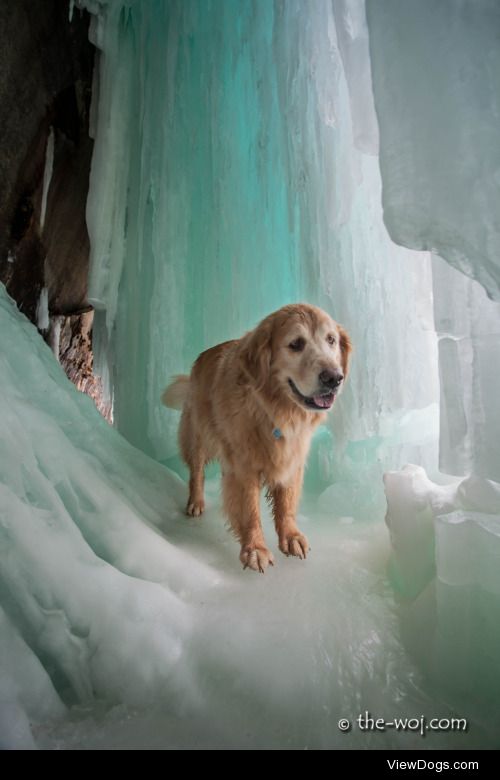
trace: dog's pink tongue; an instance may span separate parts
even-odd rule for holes
[[[316,405],[323,408],[329,408],[333,404],[334,398],[332,394],[327,396],[314,396],[313,399]]]

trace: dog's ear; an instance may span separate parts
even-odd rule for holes
[[[267,318],[245,337],[242,343],[242,359],[245,372],[254,380],[257,387],[262,387],[269,376],[271,364],[272,352],[272,341],[273,323],[271,318]]]
[[[353,348],[350,338],[347,332],[343,327],[339,325],[338,328],[340,343],[342,367],[344,375],[344,378],[347,378],[349,372],[351,355]]]

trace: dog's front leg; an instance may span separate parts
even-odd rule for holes
[[[241,544],[240,559],[244,566],[263,573],[268,565],[274,565],[273,555],[266,546],[261,526],[259,505],[260,487],[258,475],[241,477],[231,472],[223,474],[223,490],[224,508],[229,518],[232,527]]]
[[[309,544],[307,539],[298,528],[296,522],[296,513],[301,493],[303,476],[303,468],[297,470],[291,485],[286,486],[276,485],[270,492],[272,500],[273,515],[279,542],[279,547],[283,554],[296,556],[303,559],[309,551]]]

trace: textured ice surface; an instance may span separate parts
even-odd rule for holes
[[[375,103],[380,129],[380,164],[383,186],[384,219],[392,238],[403,246],[431,250],[456,268],[452,268],[436,257],[433,263],[433,285],[441,386],[440,468],[447,473],[463,475],[470,473],[500,481],[500,416],[497,409],[500,396],[500,304],[488,300],[480,285],[454,269],[458,269],[482,284],[492,298],[500,300],[500,148],[497,142],[500,101],[500,4],[495,0],[419,0],[413,3],[396,0],[367,0],[367,11]]]
[[[386,522],[389,529],[393,552],[390,569],[392,582],[397,591],[407,597],[415,597],[429,582],[435,573],[434,552],[434,509],[446,511],[447,506],[453,507],[454,486],[440,487],[431,482],[421,467],[408,465],[400,472],[388,472],[384,477],[387,506]]]
[[[55,720],[61,718],[65,713],[65,708],[54,688],[47,671],[0,606],[0,749],[29,749],[37,748],[31,731],[30,718],[40,721]],[[5,547],[2,543],[2,564],[5,551]],[[3,515],[3,502],[0,498],[2,510]]]
[[[500,677],[498,673],[498,661],[500,649],[500,502],[497,498],[495,514],[465,510],[459,510],[436,518],[436,554],[437,576],[436,605],[436,671],[444,685],[476,702],[475,710],[481,702],[483,714],[489,716],[491,726],[500,727]]]
[[[441,486],[429,480],[422,468],[408,465],[400,472],[386,473],[385,484],[388,505],[387,518],[393,551],[390,572],[393,585],[408,605],[403,610],[403,635],[441,691],[459,707],[465,700],[470,714],[479,718],[492,733],[500,727],[500,676],[497,671],[500,649],[500,484],[473,476]],[[425,636],[425,644],[418,636]]]
[[[500,502],[496,506],[497,514],[459,510],[446,515],[438,516],[437,523],[437,566],[439,577],[442,582],[451,586],[477,586],[500,598],[500,571],[499,567],[500,553]]]
[[[500,4],[495,0],[421,0],[402,2],[398,0],[366,0],[375,102],[380,129],[380,162],[383,184],[384,218],[392,239],[405,246],[433,250],[453,265],[479,281],[496,300],[500,297],[500,149],[497,139],[500,108]]]
[[[2,717],[8,724],[17,707],[23,707],[34,720],[57,712],[58,696],[68,703],[98,697],[141,703],[156,695],[159,675],[168,680],[179,661],[183,637],[190,631],[191,615],[183,599],[192,588],[205,590],[217,582],[218,574],[166,541],[153,524],[175,517],[181,483],[158,465],[136,452],[98,415],[90,399],[79,393],[66,379],[48,347],[42,341],[33,327],[17,312],[2,288],[0,317],[2,337],[1,370],[0,469],[0,598],[7,617],[2,618],[2,668],[1,685]],[[38,695],[44,687],[49,695]]]
[[[331,420],[329,456],[322,451],[313,457],[323,465],[315,474],[324,487],[338,477],[339,454],[348,447],[353,469],[383,459],[388,467],[399,466],[403,440],[380,455],[384,431],[408,412],[425,409],[437,402],[436,341],[432,323],[431,280],[429,256],[396,247],[389,239],[381,215],[377,125],[373,107],[366,23],[363,2],[244,0],[108,3],[95,25],[94,38],[101,48],[95,146],[88,211],[92,248],[91,297],[102,310],[97,320],[99,371],[109,371],[117,427],[135,445],[163,460],[176,454],[177,413],[163,409],[157,400],[170,375],[188,370],[197,353],[217,342],[240,336],[266,314],[285,303],[303,299],[324,307],[349,329],[356,347],[352,378]],[[413,443],[404,456],[410,461],[424,457],[421,443]]]
[[[186,487],[169,471],[133,448],[99,416],[91,400],[74,389],[35,330],[1,291],[0,306],[2,412],[0,418],[0,584],[1,630],[0,717],[4,747],[370,747],[405,746],[426,747],[463,744],[464,735],[443,734],[421,737],[413,733],[338,732],[337,723],[341,717],[355,718],[366,710],[383,717],[447,714],[448,706],[427,691],[398,638],[397,618],[384,575],[388,542],[382,523],[347,523],[337,511],[304,507],[299,521],[311,541],[312,553],[306,562],[281,557],[266,577],[241,571],[236,543],[223,527],[217,483],[210,483],[207,516],[201,521],[187,521],[182,512]],[[484,734],[474,726],[466,744],[484,743]],[[272,549],[277,547],[268,515],[264,525]]]
[[[401,471],[387,472],[384,477],[387,506],[386,522],[390,531],[394,562],[393,573],[398,589],[406,595],[414,595],[424,588],[437,569],[439,577],[449,584],[473,584],[480,581],[489,582],[488,588],[494,592],[500,589],[500,569],[498,565],[498,524],[500,520],[500,484],[473,476],[461,480],[449,478],[448,484],[437,484],[429,479],[422,467],[408,464]],[[490,542],[474,548],[476,541],[489,538]],[[434,555],[434,542],[435,528],[437,536],[437,551]],[[447,571],[456,572],[451,576]]]
[[[433,263],[435,325],[439,339],[439,359],[441,384],[440,451],[440,467],[444,472],[462,475],[471,473],[500,482],[500,303],[490,300],[480,284],[457,271],[436,256]]]

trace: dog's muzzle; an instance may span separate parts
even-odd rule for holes
[[[318,390],[318,393],[312,396],[306,396],[301,393],[291,379],[287,380],[293,392],[306,408],[313,410],[324,411],[330,409],[336,399],[337,389],[328,389]]]

